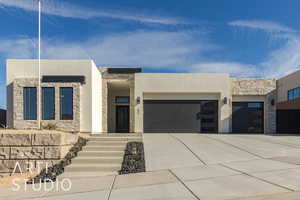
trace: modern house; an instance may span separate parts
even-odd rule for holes
[[[277,92],[276,79],[270,79],[231,78],[228,74],[207,74],[143,73],[141,68],[135,67],[97,67],[92,60],[41,60],[41,122],[43,127],[49,123],[55,123],[59,129],[78,132],[107,133],[114,133],[118,132],[133,133],[147,132],[152,133],[176,132],[227,133],[276,133],[276,112]],[[9,127],[17,129],[33,129],[38,127],[37,113],[38,103],[38,60],[7,60],[7,122]],[[283,78],[278,81],[278,101],[286,101],[284,96],[285,90],[291,88],[282,86],[286,80]]]

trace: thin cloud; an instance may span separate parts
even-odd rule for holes
[[[188,66],[206,52],[215,50],[217,47],[204,39],[205,35],[200,32],[173,32],[153,31],[149,32],[141,31],[130,32],[96,37],[91,38],[85,41],[71,42],[62,41],[54,39],[44,39],[42,43],[42,57],[49,59],[94,59],[98,65],[136,65],[156,69],[171,68],[175,70],[179,69],[183,69]],[[0,53],[4,54],[6,58],[36,58],[36,41],[26,38],[20,38],[18,39],[13,39],[0,41]]]
[[[293,29],[275,22],[270,21],[256,20],[237,20],[235,21],[230,22],[227,24],[234,27],[245,28],[254,29],[266,31],[271,32],[296,32]]]
[[[287,42],[280,48],[271,52],[265,61],[260,64],[261,70],[263,71],[263,75],[269,77],[274,77],[278,78],[283,76],[300,69],[300,36],[291,36],[287,37]]]
[[[204,62],[202,63],[194,64],[189,68],[189,72],[196,73],[228,73],[233,77],[255,77],[259,76],[259,75],[254,65],[245,64],[234,62]]]
[[[183,21],[178,19],[166,17],[154,16],[150,16],[143,14],[137,14],[127,13],[123,11],[119,10],[96,10],[89,8],[82,7],[71,5],[73,4],[64,3],[57,1],[52,0],[50,1],[43,1],[43,13],[56,16],[70,18],[82,19],[103,18],[108,18],[122,20],[134,21],[142,23],[151,23],[167,25],[187,24]],[[0,0],[0,8],[6,9],[8,7],[15,8],[19,8],[28,11],[37,11],[38,7],[37,6],[37,0]]]
[[[298,69],[300,65],[300,37],[293,35],[284,35],[286,43],[278,49],[270,52],[266,59],[259,63],[255,64],[242,63],[232,61],[212,60],[206,55],[215,54],[222,50],[219,46],[215,45],[208,40],[206,33],[192,32],[175,32],[153,31],[149,32],[143,31],[135,31],[104,36],[99,36],[88,39],[86,41],[70,42],[48,38],[43,40],[42,45],[42,57],[49,59],[93,59],[99,65],[124,65],[137,66],[149,68],[156,70],[164,70],[181,72],[202,73],[228,73],[233,77],[269,77],[278,78]],[[36,58],[37,53],[36,49],[36,41],[29,38],[14,38],[7,40],[0,40],[0,54],[7,58]]]

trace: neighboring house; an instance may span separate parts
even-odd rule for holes
[[[5,128],[6,126],[6,110],[2,109],[0,109],[0,128]]]
[[[278,80],[277,83],[277,97],[278,95],[277,102],[278,102],[277,107],[277,131],[280,133],[300,133],[300,125],[299,121],[300,117],[300,70],[295,72]]]
[[[270,79],[230,78],[229,74],[198,74],[142,73],[141,68],[133,67],[124,68],[112,67],[97,67],[92,60],[41,60],[41,82],[42,90],[41,108],[42,124],[55,123],[60,130],[100,133],[130,132],[161,132],[198,132],[209,133],[213,132],[228,133],[232,132],[239,133],[276,133],[276,79]],[[7,118],[9,127],[19,129],[33,129],[38,127],[37,115],[38,79],[38,60],[7,60]]]

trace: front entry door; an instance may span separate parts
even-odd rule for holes
[[[121,133],[129,133],[129,106],[125,106],[121,105],[123,106],[116,106],[116,132]]]

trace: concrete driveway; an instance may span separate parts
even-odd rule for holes
[[[227,199],[238,200],[261,200],[265,199],[280,200],[284,199],[295,200],[300,200],[300,136],[277,136],[255,135],[217,135],[183,134],[144,134],[144,140],[147,172],[138,174],[72,179],[72,187],[71,191],[37,192],[30,188],[26,191],[12,192],[10,188],[0,188],[0,199],[7,199],[70,200],[92,199],[115,200],[219,200]]]
[[[144,134],[143,137],[145,149],[146,165],[147,171],[181,168],[196,166],[218,164],[222,164],[255,160],[269,159],[276,160],[284,159],[287,162],[298,163],[300,156],[300,136],[274,136],[262,135],[212,134]]]

